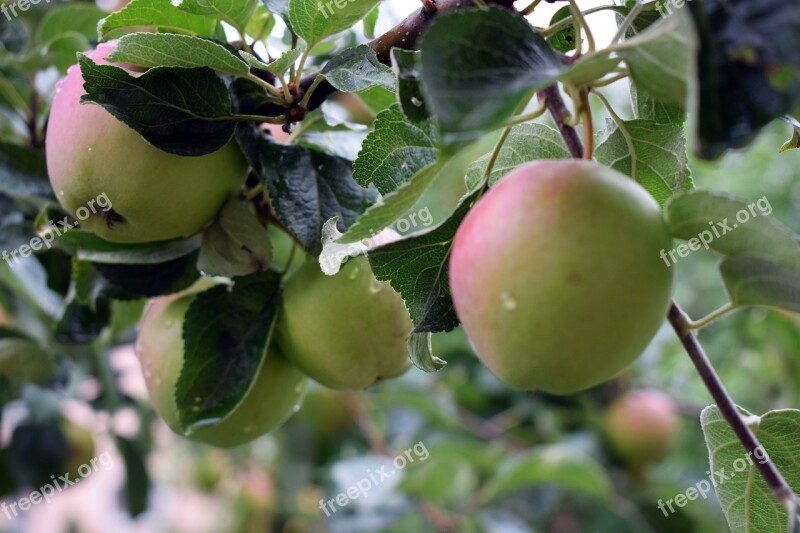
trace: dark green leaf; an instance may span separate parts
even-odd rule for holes
[[[578,42],[578,36],[574,26],[571,22],[567,27],[559,31],[548,37],[548,42],[557,50],[563,53],[567,53],[576,49]],[[562,6],[553,16],[550,21],[551,26],[571,16],[571,10],[570,6]]]
[[[420,122],[428,119],[429,113],[425,104],[418,67],[420,52],[403,50],[399,48],[392,48],[392,65],[397,74],[398,82],[397,88],[398,98],[404,114],[412,122]]]
[[[455,234],[463,219],[477,199],[478,192],[474,192],[464,198],[452,216],[441,224],[429,230],[415,234],[400,241],[371,250],[368,255],[369,261],[378,280],[390,282],[393,288],[403,297],[415,327],[415,332],[431,332],[452,331],[459,323],[452,301],[449,284],[449,257]]]
[[[437,118],[446,146],[479,138],[484,132],[495,128],[511,117],[521,102],[535,91],[551,84],[565,68],[553,49],[523,18],[504,9],[492,8],[488,10],[466,10],[436,17],[421,40],[421,74],[426,101]]]
[[[192,14],[177,8],[168,0],[133,0],[120,11],[111,14],[102,21],[97,30],[103,38],[113,31],[125,29],[135,29],[139,31],[143,28],[159,28],[172,32],[205,37],[211,37],[214,33],[216,22],[213,18]]]
[[[382,194],[388,194],[406,182],[416,173],[436,161],[438,153],[436,146],[437,138],[437,129],[431,121],[427,120],[415,124],[408,121],[398,105],[394,106],[378,114],[373,131],[367,137],[353,166],[353,174],[356,181],[364,188],[373,183]]]
[[[317,150],[295,145],[280,145],[272,142],[270,136],[249,125],[237,129],[237,138],[254,169],[261,177],[269,189],[271,203],[278,216],[286,226],[300,241],[308,252],[317,253],[321,250],[322,230],[324,223],[331,218],[339,217],[338,227],[343,232],[371,205],[378,199],[377,190],[363,188],[354,181],[351,162],[339,157],[329,155]]]
[[[206,68],[195,68],[191,69],[159,67],[150,70],[138,77],[132,76],[123,69],[108,65],[98,65],[86,56],[81,54],[80,63],[87,93],[81,100],[101,105],[114,116],[124,122],[157,148],[177,155],[190,156],[204,155],[218,150],[227,144],[235,131],[235,121],[225,120],[231,115],[231,103],[226,86],[213,70]]]
[[[324,77],[338,90],[344,92],[358,92],[377,85],[391,91],[396,89],[395,77],[391,69],[379,62],[375,51],[367,45],[360,45],[355,47],[346,49],[338,54],[327,63],[320,73]]]
[[[198,295],[189,308],[184,326],[185,358],[175,395],[181,424],[189,430],[223,418],[240,402],[249,388],[265,353],[277,307],[281,276],[275,272],[270,271],[236,279],[232,289],[226,285],[219,285]]]

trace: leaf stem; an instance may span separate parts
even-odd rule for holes
[[[697,321],[689,321],[689,328],[695,331],[703,328],[707,326],[726,315],[738,310],[742,307],[732,303],[729,303],[705,317]]]
[[[616,124],[625,139],[631,158],[631,178],[636,182],[638,175],[638,156],[633,138],[624,123],[624,121],[615,111],[606,97],[602,93],[594,91],[592,94],[596,96],[603,104],[606,108],[609,114]]]
[[[527,16],[531,14],[541,2],[543,0],[533,0],[533,2],[525,8],[520,11],[521,16]]]
[[[699,342],[695,333],[692,329],[692,323],[684,311],[673,301],[670,308],[668,316],[670,322],[722,415],[731,427],[748,452],[752,455],[759,450],[765,450],[751,429],[746,423],[712,365]],[[797,496],[769,458],[767,460],[753,462],[756,466],[777,500],[788,507],[797,502]]]
[[[637,1],[636,5],[632,8],[620,26],[617,32],[609,45],[614,45],[622,39],[635,20],[643,10],[644,6],[643,2]]]
[[[315,90],[321,82],[325,80],[324,76],[318,75],[310,87],[306,91],[300,104],[299,105],[303,108],[307,108],[309,102]]]
[[[588,46],[588,52],[591,53],[595,51],[596,47],[596,43],[592,32],[586,21],[584,16],[577,4],[576,0],[569,0],[572,15],[575,22],[576,29],[580,32],[582,30],[586,35]],[[581,51],[579,46],[576,53],[580,55]]]

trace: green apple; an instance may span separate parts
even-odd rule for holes
[[[449,276],[455,309],[478,356],[498,378],[515,388],[567,395],[594,386],[613,377],[645,349],[665,319],[672,291],[673,273],[660,258],[660,251],[671,248],[672,242],[656,202],[639,184],[622,174],[591,162],[565,160],[529,163],[513,171],[477,202],[458,229],[452,248]]]
[[[280,427],[299,407],[306,384],[306,378],[283,357],[275,344],[271,342],[249,389],[243,399],[224,419],[213,425],[188,433],[180,422],[175,397],[176,386],[184,363],[183,327],[185,315],[196,295],[209,287],[209,280],[203,280],[186,292],[156,299],[150,302],[140,324],[137,351],[154,409],[172,430],[191,439],[220,447],[231,447],[246,443]]]
[[[409,368],[409,361],[406,349],[406,340],[413,328],[408,312],[401,297],[388,283],[376,281],[366,257],[351,259],[335,276],[325,276],[316,261],[308,261],[287,281],[282,300],[283,304],[276,328],[276,341],[289,360],[310,377],[328,388],[346,390],[364,389],[385,379],[401,375]]]
[[[666,456],[674,444],[679,427],[679,419],[674,401],[664,393],[657,390],[647,389],[627,392],[615,400],[604,413],[603,428],[612,450],[625,462],[634,466],[640,466],[655,462]]]
[[[52,187],[62,206],[74,216],[82,228],[93,232],[109,242],[136,243],[162,241],[191,235],[200,231],[214,219],[228,198],[242,186],[247,172],[247,165],[234,140],[214,153],[197,157],[182,157],[162,151],[149,144],[138,134],[98,105],[80,103],[80,97],[84,94],[82,73],[76,64],[70,68],[66,77],[57,88],[49,119],[46,138],[47,165]],[[115,47],[114,41],[101,44],[87,55],[98,64],[108,64],[105,59]]]
[[[354,426],[356,422],[351,412],[340,395],[347,394],[318,387],[308,391],[304,399],[302,407],[298,414],[298,418],[304,421],[317,433],[324,437],[331,438]]]

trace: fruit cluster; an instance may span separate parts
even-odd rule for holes
[[[661,262],[658,251],[672,247],[658,205],[642,187],[617,172],[586,161],[546,161],[518,167],[484,195],[470,211],[455,236],[449,260],[449,280],[455,309],[479,357],[502,381],[516,388],[567,394],[586,389],[613,377],[643,351],[664,320],[672,289],[672,271]],[[215,445],[230,446],[246,442],[279,426],[298,408],[307,376],[331,389],[362,389],[404,373],[409,367],[405,343],[414,328],[401,296],[387,283],[377,281],[365,257],[350,260],[336,276],[325,276],[312,258],[285,282],[277,316],[262,362],[245,397],[224,419],[196,430],[184,427],[177,412],[175,390],[184,362],[183,323],[194,297],[217,282],[205,278],[188,291],[151,301],[141,322],[138,350],[154,406],[172,430]],[[214,219],[227,198],[241,187],[248,167],[233,141],[217,152],[202,157],[183,157],[160,152],[101,107],[80,104],[83,80],[79,69],[73,66],[54,101],[47,138],[48,164],[53,187],[66,210],[73,211],[90,199],[106,193],[114,202],[113,221],[106,215],[88,221],[84,226],[112,242],[152,242],[193,235]],[[114,47],[114,42],[103,44],[88,55],[100,64]]]

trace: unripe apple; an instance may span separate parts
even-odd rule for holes
[[[306,384],[306,378],[283,357],[274,343],[270,344],[250,388],[237,407],[221,421],[188,434],[179,419],[175,397],[176,386],[184,363],[183,325],[186,313],[197,294],[208,287],[208,280],[204,280],[186,292],[156,299],[150,302],[141,320],[137,349],[153,407],[173,431],[189,438],[220,447],[232,447],[251,441],[279,427],[298,409]]]
[[[247,165],[234,140],[214,153],[196,157],[182,157],[162,151],[149,144],[137,133],[97,104],[80,104],[84,82],[79,66],[73,65],[58,89],[52,105],[46,136],[46,157],[51,184],[62,206],[76,217],[82,227],[111,242],[136,243],[162,241],[195,234],[213,220],[230,195],[240,188],[246,175]],[[99,64],[109,64],[105,59],[115,47],[114,41],[101,44],[86,55]]]
[[[658,390],[647,389],[631,391],[617,398],[608,408],[603,418],[603,427],[612,450],[629,465],[639,466],[658,461],[667,455],[674,443],[678,431],[679,421],[675,404],[669,396]]]
[[[287,281],[283,295],[283,309],[276,327],[276,341],[289,360],[310,377],[328,388],[345,390],[364,389],[382,380],[402,375],[410,367],[406,349],[406,340],[413,328],[408,312],[401,297],[388,283],[377,281],[365,256],[350,260],[335,276],[325,276],[316,261],[308,261]]]
[[[455,309],[481,361],[508,385],[521,389],[536,389],[555,394],[571,394],[610,379],[643,351],[664,321],[670,299],[673,275],[658,254],[664,249],[670,249],[672,241],[661,216],[659,206],[641,186],[624,175],[591,162],[566,160],[535,162],[514,170],[477,202],[458,229],[451,252],[450,283]]]

